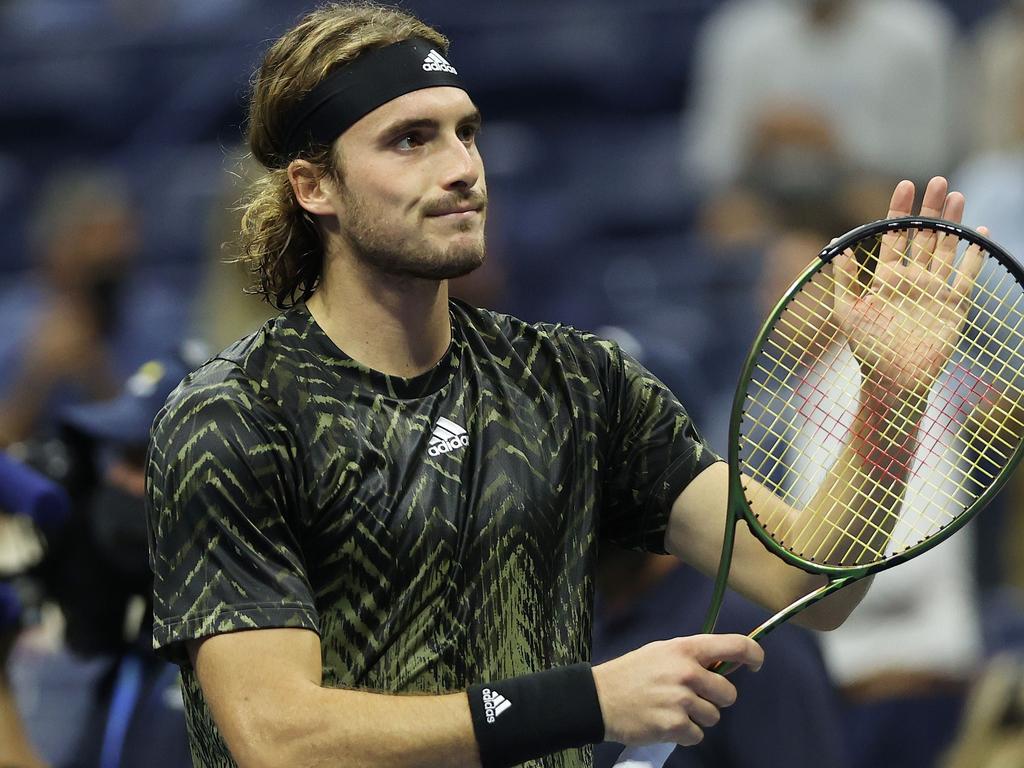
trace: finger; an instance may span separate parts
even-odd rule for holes
[[[857,278],[857,262],[852,250],[848,249],[833,259],[834,301],[836,306],[845,301],[853,292],[853,286]]]
[[[904,179],[896,187],[891,198],[886,218],[896,218],[910,215],[912,211],[915,189],[913,182]],[[901,262],[906,249],[906,233],[904,229],[883,236],[879,256],[880,262],[884,264],[897,264]]]
[[[763,664],[764,652],[760,645],[745,635],[730,634],[726,635],[703,635],[692,638],[696,643],[694,658],[705,668],[718,661],[727,661],[749,666],[756,671]]]
[[[906,179],[899,182],[895,188],[891,198],[888,212],[885,218],[894,218],[911,215],[915,191],[915,187],[912,181]]]
[[[966,201],[964,195],[958,191],[948,193],[945,205],[943,209],[942,218],[957,224],[961,223]]]
[[[737,700],[738,693],[735,685],[724,675],[710,669],[707,669],[688,678],[687,684],[694,693],[719,708],[731,707]]]
[[[945,283],[951,273],[956,255],[957,246],[960,241],[958,237],[944,233],[940,237],[931,267],[932,271]],[[943,212],[943,218],[957,224],[961,223],[965,207],[965,197],[959,192],[954,191],[948,194]]]
[[[965,253],[953,284],[953,293],[957,304],[966,299],[973,289],[975,282],[984,262],[984,255],[980,246],[972,244]],[[987,236],[989,231],[987,227],[978,227],[978,233]]]
[[[948,188],[948,182],[943,176],[936,176],[931,179],[927,186],[923,197],[920,215],[925,217],[936,218],[941,217],[946,200]]]
[[[701,728],[694,723],[690,722],[675,732],[674,741],[681,746],[693,746],[699,743],[703,740],[704,734]]]
[[[714,726],[720,721],[721,715],[718,707],[707,700],[696,698],[686,706],[686,712],[693,723],[705,728]]]
[[[948,182],[943,176],[935,176],[929,182],[925,191],[920,212],[921,217],[940,218],[946,203],[948,187]],[[935,253],[938,238],[938,234],[934,229],[919,230],[911,243],[911,260],[926,269],[930,267]]]

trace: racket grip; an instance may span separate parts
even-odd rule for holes
[[[662,768],[670,756],[675,750],[678,745],[674,744],[661,743],[644,746],[634,747],[626,747],[615,762],[614,768]]]
[[[726,676],[731,674],[738,669],[740,665],[735,662],[728,662],[720,661],[715,663],[708,669],[711,671]]]

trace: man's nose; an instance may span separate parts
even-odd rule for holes
[[[477,184],[481,171],[479,155],[471,150],[463,141],[453,138],[445,152],[445,175],[442,183],[445,189],[462,188],[472,188]]]

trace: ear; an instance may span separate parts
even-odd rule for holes
[[[287,169],[288,177],[297,200],[301,207],[315,215],[331,215],[335,213],[329,197],[331,189],[329,177],[325,175],[319,167],[305,160],[296,159],[289,164]]]

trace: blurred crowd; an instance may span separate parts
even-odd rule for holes
[[[883,216],[893,182],[945,174],[967,196],[966,224],[988,226],[994,239],[1024,259],[1024,0],[521,0],[515,3],[406,0],[401,4],[451,37],[451,55],[486,118],[481,140],[492,199],[488,264],[453,287],[456,296],[531,320],[564,321],[612,337],[670,385],[724,455],[734,383],[760,320],[823,245],[854,226]],[[148,426],[170,389],[205,357],[260,326],[271,310],[243,291],[249,279],[231,246],[245,183],[261,172],[241,148],[248,79],[266,44],[312,4],[245,0],[1,0],[0,13],[0,228],[0,499],[0,766],[187,766],[177,672],[150,652],[142,473]],[[787,626],[766,640],[763,672],[738,679],[740,702],[699,747],[673,752],[670,767],[990,768],[1024,765],[1024,473],[1019,471],[999,499],[963,532],[924,558],[878,577],[868,599],[844,628],[821,637]],[[705,578],[663,557],[608,550],[602,557],[594,647],[595,662],[661,637],[698,632],[711,587]],[[719,628],[746,632],[761,621],[757,608],[730,597]],[[612,766],[620,749],[602,744],[597,765]]]

